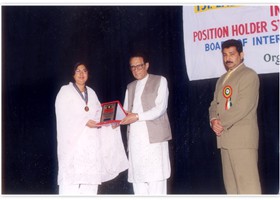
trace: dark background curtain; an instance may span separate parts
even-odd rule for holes
[[[170,93],[168,111],[172,128],[173,139],[170,143],[170,155],[172,163],[172,175],[168,182],[168,194],[225,194],[222,177],[220,154],[216,146],[216,137],[209,127],[208,114],[208,108],[213,97],[216,79],[193,81],[188,80],[185,63],[183,41],[182,6],[2,6],[2,194],[57,194],[57,185],[56,126],[54,104],[56,95],[62,85],[67,84],[71,79],[72,65],[78,61],[86,62],[90,70],[90,78],[87,84],[95,90],[101,102],[116,100],[123,102],[126,86],[133,78],[129,70],[128,64],[129,52],[134,49],[139,48],[147,51],[150,58],[150,68],[148,72],[165,76],[168,80]],[[261,84],[258,114],[260,132],[259,167],[263,194],[277,194],[279,190],[279,73],[272,74],[259,75]],[[113,180],[102,184],[99,189],[100,194],[133,194],[131,183],[127,183],[127,170]],[[121,128],[125,147],[126,145],[125,127]],[[199,59],[199,55],[193,55]]]

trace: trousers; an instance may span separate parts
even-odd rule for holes
[[[261,189],[259,177],[258,166],[258,149],[223,149],[222,147],[221,152],[223,175],[224,182],[227,194],[261,194]]]
[[[164,180],[152,182],[145,182],[141,183],[137,182],[138,183],[133,183],[133,189],[135,194],[138,195],[163,195],[167,194],[167,181],[166,179]]]
[[[71,185],[59,185],[59,194],[62,195],[97,195],[98,187],[98,185],[96,184],[89,185],[81,184],[75,184]]]

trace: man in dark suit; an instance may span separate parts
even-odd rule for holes
[[[228,71],[217,80],[214,96],[209,109],[210,124],[217,137],[217,145],[221,150],[222,165],[224,182],[227,194],[261,194],[261,190],[258,169],[258,146],[259,134],[257,120],[257,110],[259,94],[259,78],[255,71],[245,66],[243,62],[244,58],[244,54],[242,44],[239,40],[232,40],[234,39],[225,41],[222,45],[223,62]]]

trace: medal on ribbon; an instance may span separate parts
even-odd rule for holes
[[[224,87],[223,91],[223,95],[226,99],[225,108],[225,110],[229,110],[230,109],[232,105],[231,98],[233,90],[232,90],[231,86],[228,85]]]
[[[85,105],[84,109],[87,113],[89,110],[89,108],[87,104],[88,104],[88,95],[86,86],[85,88],[85,93],[84,91],[85,95],[85,97],[79,89],[78,86],[74,83],[73,82],[74,87],[80,95],[81,97],[85,102],[86,106]]]

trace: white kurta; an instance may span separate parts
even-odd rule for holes
[[[143,109],[141,101],[141,96],[143,92],[148,76],[143,79],[137,81],[134,100],[132,113],[138,113],[139,117],[138,121],[130,125],[130,132],[128,144],[129,155],[129,159],[128,182],[149,182],[163,180],[169,178],[171,173],[169,156],[168,143],[167,141],[159,143],[150,143],[149,141],[148,130],[145,121],[155,119],[162,115],[167,109],[168,97],[168,90],[167,83],[166,79],[162,76],[157,98],[155,102],[156,106],[150,110],[143,112]],[[124,105],[124,109],[127,110],[128,108],[128,95],[127,97],[128,92],[126,90],[126,95]]]
[[[56,98],[55,104],[57,124],[57,138],[58,148],[57,146],[59,171],[58,172],[58,184],[100,184],[100,183],[114,178],[128,167],[127,158],[125,153],[119,128],[113,129],[110,127],[103,127],[99,129],[86,127],[86,123],[91,119],[96,121],[100,121],[101,110],[101,106],[96,94],[91,88],[87,87],[88,95],[88,104],[89,110],[87,113],[84,109],[85,105],[84,101],[74,87],[72,83],[67,84],[69,85],[62,86]]]

